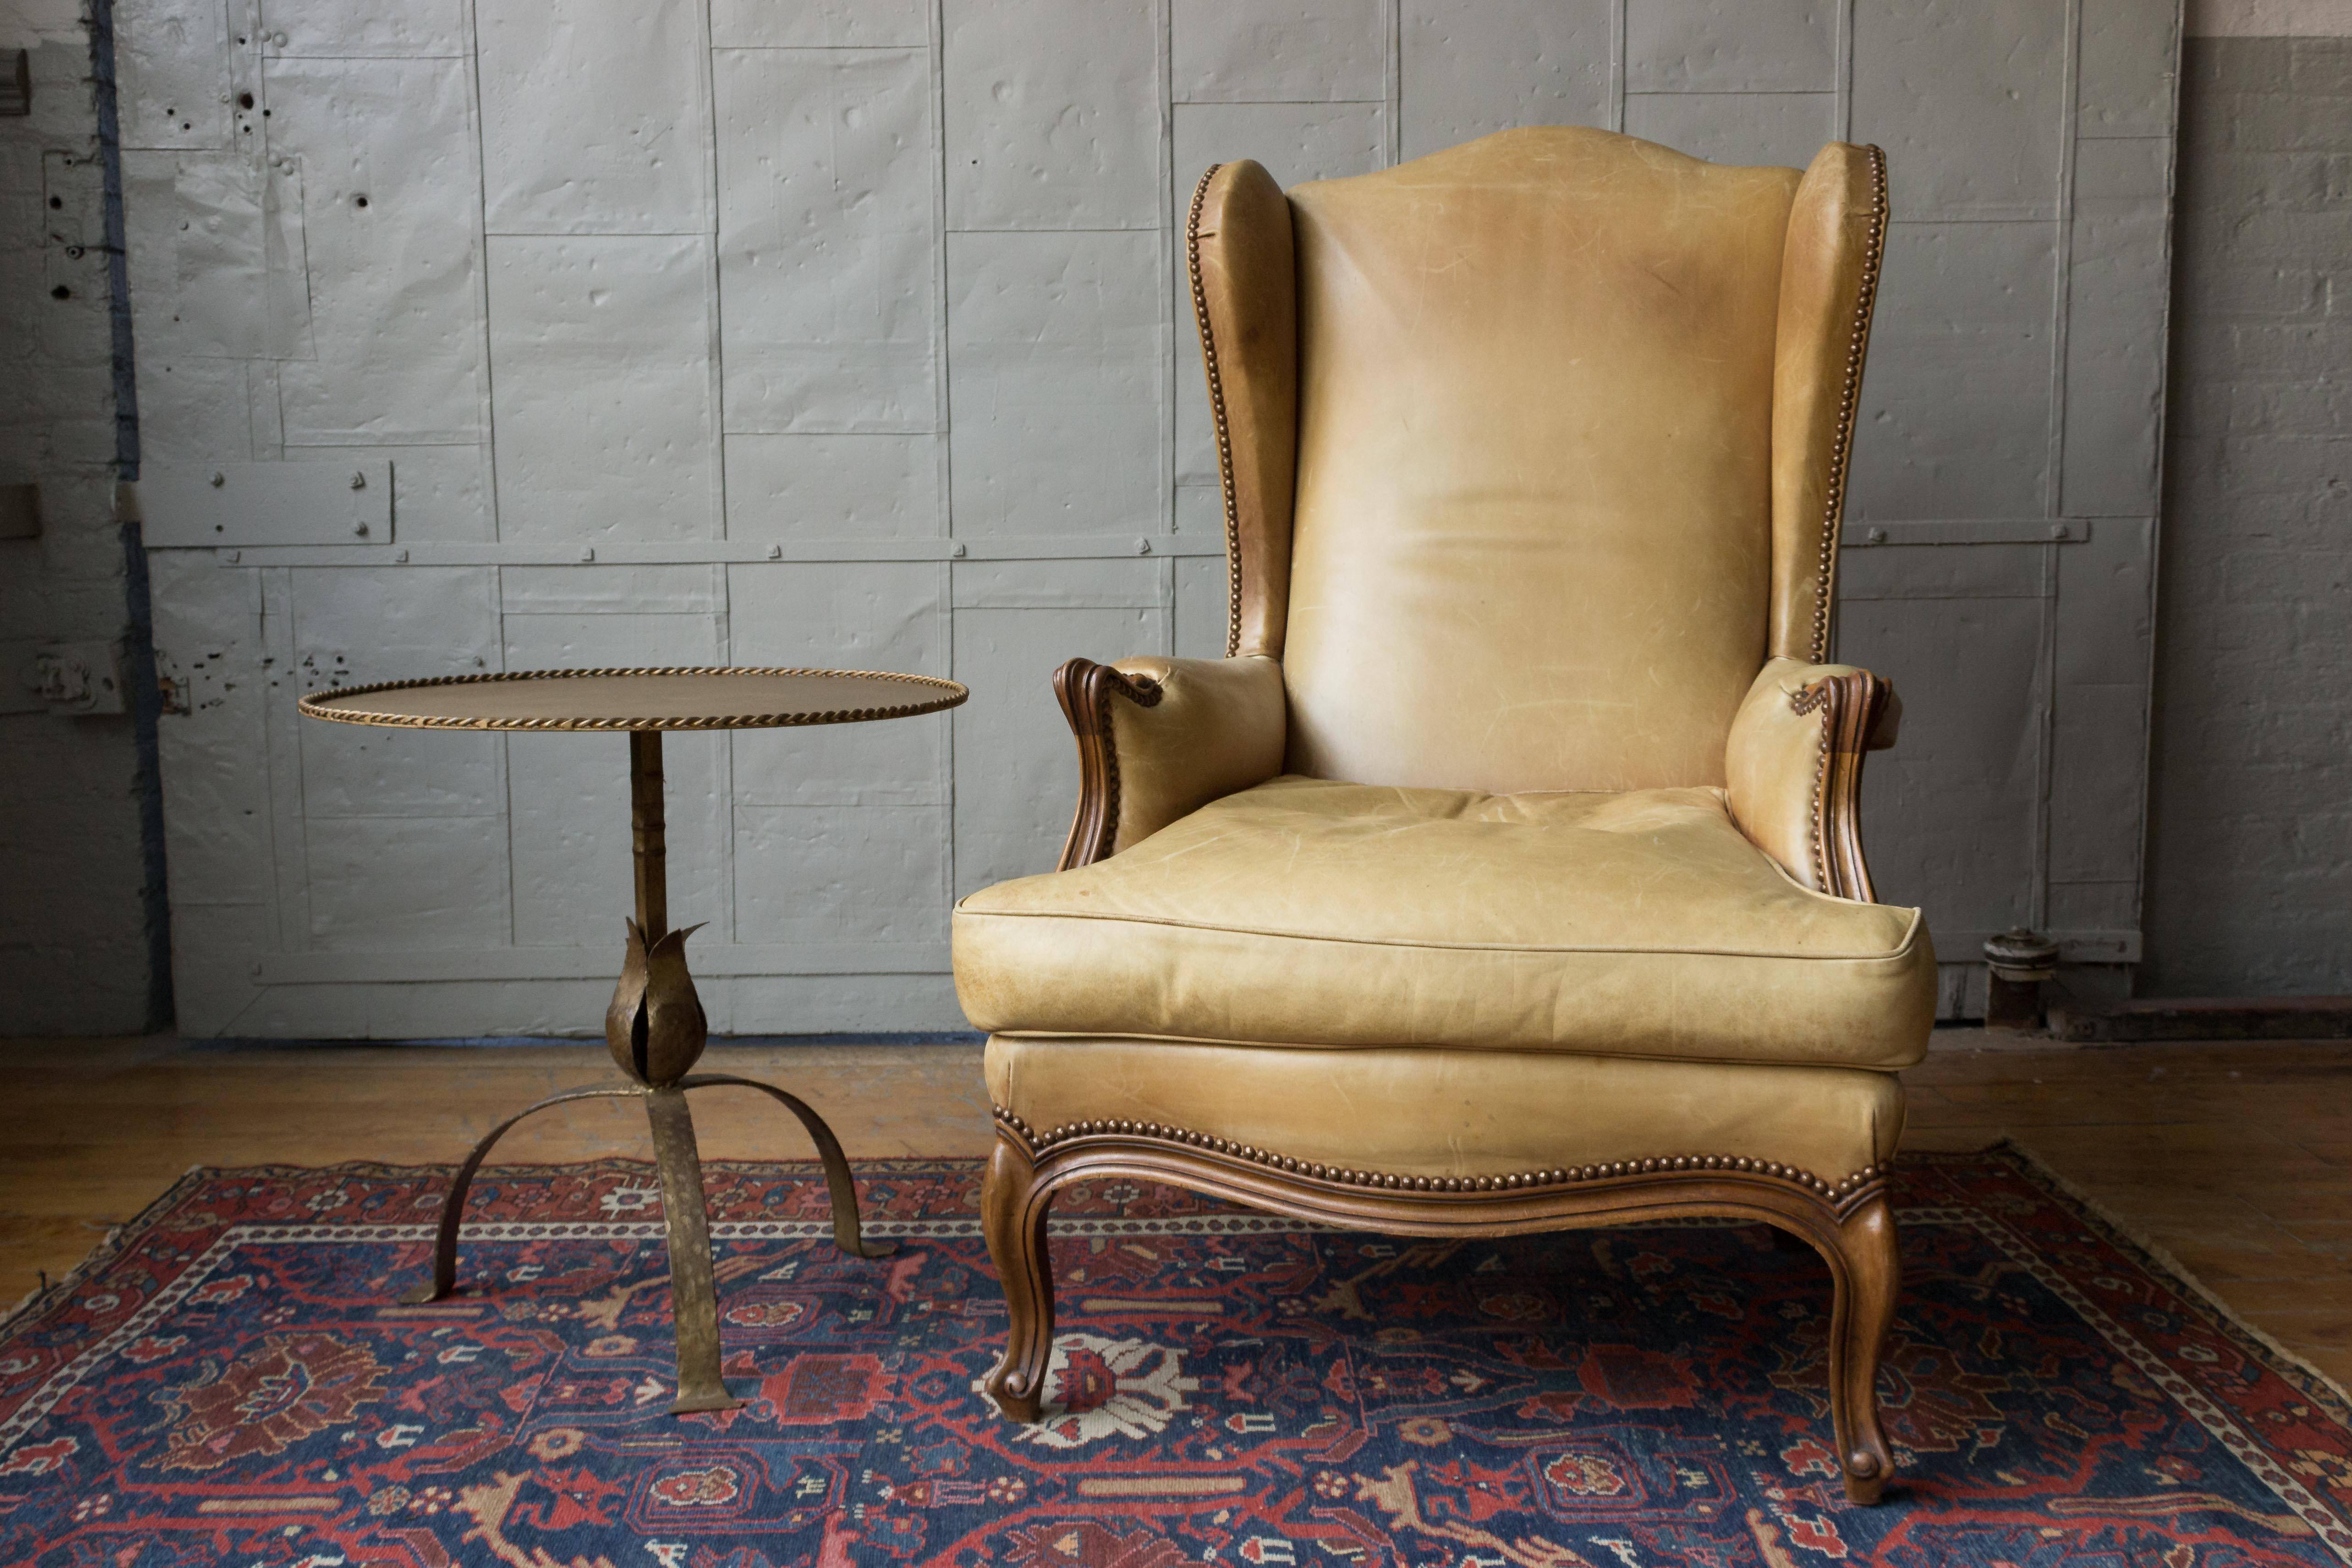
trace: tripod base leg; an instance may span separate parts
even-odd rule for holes
[[[730,1395],[720,1374],[720,1343],[709,1226],[697,1142],[684,1093],[678,1087],[663,1087],[646,1091],[666,1222],[677,1363],[677,1394],[670,1415],[736,1408],[745,1402]]]
[[[498,1125],[478,1142],[460,1169],[444,1203],[436,1232],[432,1274],[428,1283],[401,1298],[404,1304],[421,1305],[442,1300],[453,1292],[458,1233],[471,1185],[487,1155],[503,1135],[526,1118],[551,1106],[589,1099],[634,1097],[641,1091],[634,1088],[623,1089],[583,1089],[565,1091],[534,1104]]]
[[[800,1120],[816,1149],[828,1185],[835,1244],[841,1251],[861,1258],[877,1258],[895,1254],[898,1244],[886,1240],[866,1240],[862,1236],[855,1187],[846,1158],[831,1129],[814,1110],[793,1095],[765,1082],[725,1075],[695,1075],[679,1079],[677,1087],[684,1090],[707,1087],[742,1087],[762,1091],[782,1103]]]

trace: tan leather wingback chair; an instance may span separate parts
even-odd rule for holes
[[[1403,1234],[1458,1237],[1711,1215],[1769,1222],[1821,1251],[1835,1289],[1825,1371],[1848,1494],[1874,1501],[1891,1471],[1873,1385],[1898,1276],[1885,1179],[1905,1112],[1896,1070],[1920,1059],[1933,1019],[1937,964],[1919,911],[1874,903],[1855,821],[1862,753],[1892,739],[1893,693],[1869,673],[1826,662],[1844,482],[1888,205],[1878,149],[1832,144],[1805,171],[1717,166],[1613,133],[1549,127],[1504,132],[1381,173],[1282,189],[1249,161],[1211,169],[1192,201],[1187,241],[1223,480],[1230,582],[1228,658],[1070,662],[1055,680],[1082,756],[1082,797],[1059,869],[975,893],[953,915],[960,999],[982,1029],[999,1138],[985,1183],[985,1230],[1012,1307],[1011,1343],[986,1386],[1013,1418],[1037,1419],[1053,1330],[1044,1221],[1058,1186],[1106,1175],[1163,1181],[1294,1215]]]

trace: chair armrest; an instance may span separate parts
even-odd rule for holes
[[[1286,699],[1279,663],[1270,657],[1255,656],[1213,660],[1139,657],[1105,665],[1083,658],[1070,659],[1054,676],[1055,691],[1077,742],[1081,771],[1079,802],[1057,869],[1071,869],[1108,857],[1223,795],[1263,783],[1281,771],[1286,739]]]
[[[1863,852],[1859,818],[1859,797],[1864,753],[1893,745],[1899,724],[1901,708],[1891,685],[1866,671],[1842,665],[1819,665],[1782,657],[1768,661],[1735,717],[1727,745],[1727,800],[1732,817],[1745,834],[1805,887],[1841,897],[1875,902]]]

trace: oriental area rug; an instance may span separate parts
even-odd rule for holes
[[[61,1567],[765,1568],[929,1563],[1037,1568],[1162,1568],[1197,1563],[1403,1568],[1780,1568],[1845,1563],[2182,1568],[2352,1563],[2352,1432],[2342,1394],[2254,1337],[2012,1150],[1907,1159],[1896,1181],[1906,1275],[1881,1389],[1903,1479],[1874,1510],[1846,1505],[1828,1446],[1826,1269],[1752,1226],[1696,1225],[1435,1244],[1335,1232],[1116,1181],[1066,1194],[1053,1239],[1062,1309],[1046,1422],[1026,1428],[1000,1420],[975,1388],[1001,1343],[1005,1310],[978,1230],[976,1162],[866,1162],[859,1179],[870,1228],[902,1249],[877,1262],[836,1253],[814,1165],[709,1166],[727,1369],[744,1408],[673,1419],[664,1252],[652,1170],[629,1163],[490,1170],[476,1190],[453,1300],[410,1308],[447,1172],[366,1166],[195,1172],[0,1332],[0,1563]]]

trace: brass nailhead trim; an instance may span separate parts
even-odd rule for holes
[[[1867,148],[1873,182],[1873,206],[1833,444],[1823,518],[1811,645],[1812,663],[1827,660],[1829,618],[1835,564],[1868,331],[1873,315],[1888,220],[1888,200],[1884,152],[1874,145]]]
[[[1793,1166],[1744,1157],[1712,1155],[1665,1157],[1532,1171],[1502,1175],[1451,1178],[1399,1175],[1304,1162],[1224,1139],[1162,1124],[1116,1119],[1068,1122],[1040,1136],[1018,1114],[992,1106],[994,1117],[1039,1152],[1077,1139],[1103,1135],[1141,1137],[1202,1149],[1273,1169],[1344,1185],[1388,1191],[1442,1192],[1502,1192],[1563,1186],[1642,1174],[1717,1172],[1761,1175],[1790,1183],[1834,1201],[1891,1173],[1891,1165],[1873,1163],[1833,1183]]]
[[[1099,859],[1116,851],[1117,846],[1121,784],[1111,703],[1113,696],[1123,696],[1145,710],[1157,706],[1165,692],[1160,684],[1145,677],[1125,675],[1112,667],[1102,667],[1108,688],[1099,704],[1099,726],[1105,793],[1105,816],[1095,858]]]
[[[1202,342],[1218,455],[1229,574],[1227,658],[1237,654],[1242,596],[1236,493],[1234,479],[1229,424],[1214,338],[1206,302],[1200,261],[1200,223],[1208,185],[1223,164],[1212,164],[1200,179],[1191,202],[1187,220],[1187,251],[1190,285]]]
[[[901,673],[761,667],[602,667],[546,671],[498,672],[373,683],[310,692],[299,700],[298,711],[310,718],[383,727],[512,731],[536,730],[579,731],[693,730],[801,726],[916,716],[960,706],[968,694],[950,681]],[[588,719],[469,719],[378,713],[325,703],[352,697],[393,690],[455,685],[530,681],[548,682],[586,677],[736,675],[818,677],[843,676],[902,682],[940,692],[940,696],[901,705],[802,713],[688,717],[650,721]]]
[[[1825,716],[1822,724],[1816,773],[1811,805],[1811,852],[1821,892],[1834,893],[1828,858],[1823,817],[1825,791],[1832,752],[1834,714]],[[1832,682],[1825,679],[1793,694],[1791,707],[1801,716],[1829,708],[1832,694]]]

